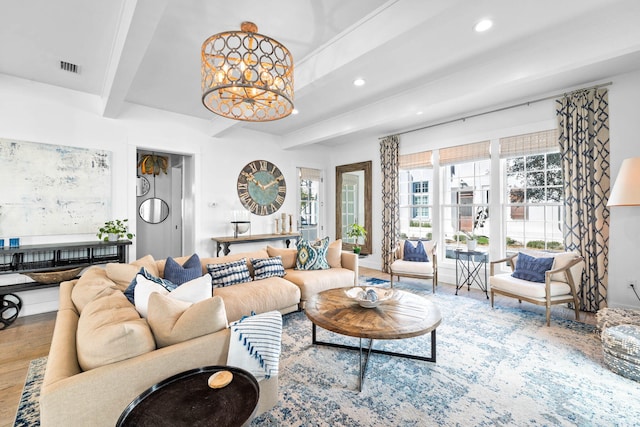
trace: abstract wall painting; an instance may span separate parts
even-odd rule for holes
[[[0,139],[0,236],[33,236],[95,233],[103,222],[111,216],[111,192],[112,156],[110,151],[72,147],[6,139]]]

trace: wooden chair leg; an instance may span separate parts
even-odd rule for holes
[[[490,293],[491,295],[490,299],[491,303],[491,307],[494,308],[494,293],[492,289]]]
[[[393,272],[391,272],[390,277],[390,288],[393,288]]]
[[[546,308],[546,324],[549,328],[550,324],[551,307],[549,302],[550,301],[547,301]]]

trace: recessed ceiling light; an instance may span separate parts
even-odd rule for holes
[[[299,113],[299,110],[295,108],[293,109],[291,114],[295,115]]]
[[[490,29],[493,25],[493,21],[489,19],[482,19],[474,25],[474,30],[477,32],[484,32]]]
[[[353,82],[354,85],[357,86],[361,86],[365,85],[366,82],[365,81],[363,78],[356,78]]]
[[[418,111],[417,110],[416,115],[421,115],[424,113],[422,111]]]

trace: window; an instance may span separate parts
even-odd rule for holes
[[[319,237],[319,228],[320,204],[319,198],[321,179],[321,170],[305,168],[299,168],[299,222],[300,220],[299,229],[303,238],[309,241],[313,241]]]
[[[446,247],[445,258],[455,258],[454,250],[462,244],[466,243],[468,236],[475,235],[479,245],[489,245],[489,190],[491,174],[491,163],[489,157],[489,141],[453,147],[440,150],[440,158],[443,174],[442,228]]]
[[[563,210],[563,185],[561,163],[556,130],[546,131],[500,139],[500,150],[505,172],[503,180],[504,196],[504,233],[507,250],[512,252],[524,247],[533,249],[564,250],[562,226]]]
[[[432,202],[431,191],[433,180],[433,171],[430,151],[405,155],[401,155],[399,161],[399,188],[400,222],[400,238],[417,238],[432,239],[432,219],[431,212]]]

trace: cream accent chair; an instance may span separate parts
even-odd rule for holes
[[[511,274],[515,269],[518,253],[502,259],[490,262],[490,278],[491,306],[494,307],[494,295],[497,294],[518,299],[519,302],[526,301],[538,305],[546,306],[546,324],[550,327],[550,307],[554,304],[573,303],[575,312],[576,320],[579,320],[579,303],[576,290],[576,283],[580,283],[585,264],[583,257],[574,252],[565,252],[553,253],[537,251],[522,251],[528,255],[536,257],[553,257],[554,261],[551,270],[545,271],[545,282],[541,283],[528,281],[513,277]],[[495,274],[495,266],[504,262],[508,262],[512,272]]]
[[[437,286],[437,256],[436,251],[438,243],[432,240],[427,241],[423,241],[424,248],[430,262],[404,261],[403,256],[404,244],[405,240],[400,240],[394,249],[394,260],[390,267],[390,274],[391,276],[390,285],[393,289],[394,279],[397,275],[398,281],[403,277],[422,279],[432,279],[432,292],[434,293]]]

